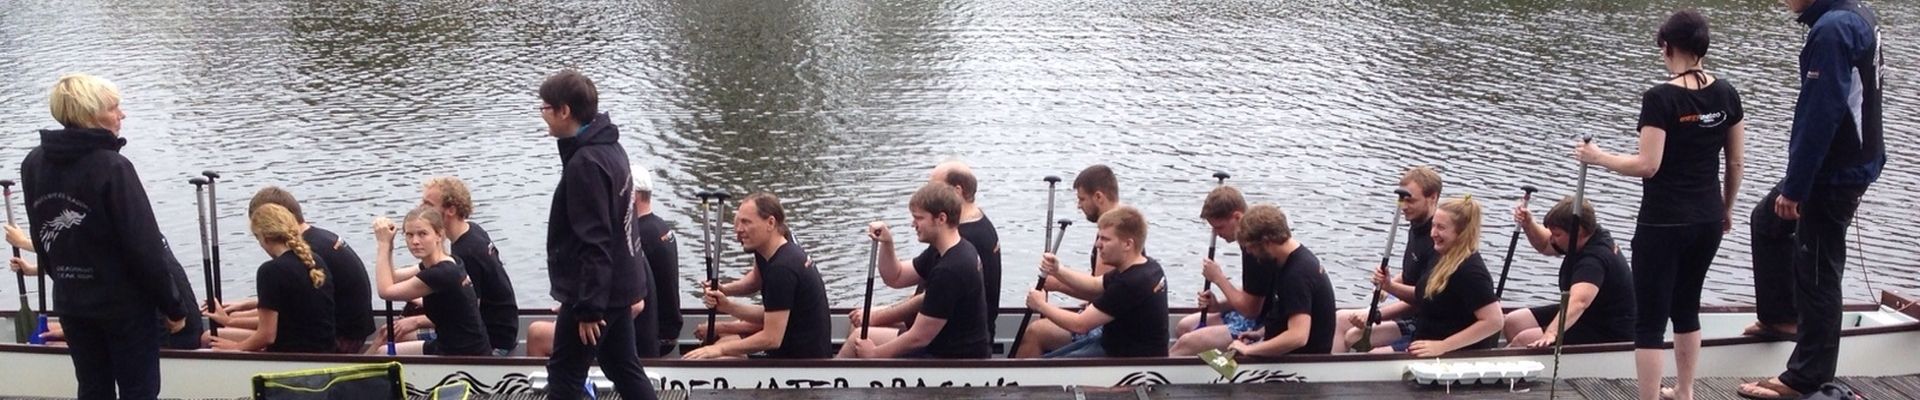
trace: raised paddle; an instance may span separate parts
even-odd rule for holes
[[[1515,252],[1517,241],[1527,227],[1519,225],[1516,220],[1516,230],[1511,234],[1496,291],[1496,299],[1501,299],[1504,292],[1504,287],[1507,281],[1508,275]],[[1524,191],[1522,202],[1524,204],[1530,202],[1531,195],[1539,189],[1529,185],[1523,185],[1520,189]]]
[[[1383,285],[1388,283],[1383,281],[1372,293],[1366,324],[1361,327],[1362,336],[1352,347],[1353,351],[1360,352],[1371,351],[1374,347],[1371,341],[1371,335],[1372,327],[1380,322],[1381,316],[1379,310],[1379,305],[1383,297]],[[1391,258],[1393,246],[1396,240],[1400,224],[1400,208],[1412,194],[1404,189],[1395,189],[1396,199],[1396,206],[1391,217],[1392,225],[1379,267],[1380,271],[1386,271]]]
[[[15,319],[16,343],[28,343],[35,328],[34,321],[27,318],[35,313],[29,304],[26,282],[23,271],[15,271],[17,287],[19,295],[19,309]],[[14,225],[13,208],[11,204],[13,180],[0,180],[0,188],[4,188],[7,224]],[[12,255],[15,259],[21,257],[21,250],[17,247],[12,247]]]
[[[1207,258],[1209,261],[1214,260],[1217,250],[1218,235],[1213,235],[1209,234],[1210,240]],[[1201,328],[1206,326],[1207,316],[1208,310],[1204,307],[1199,310],[1199,317],[1196,329]],[[1230,177],[1229,173],[1221,172],[1216,172],[1211,176],[1217,180],[1217,186],[1224,186],[1224,181]],[[1203,292],[1210,292],[1212,287],[1212,282],[1203,278]]]
[[[1056,185],[1063,179],[1056,176],[1048,175],[1042,179],[1048,186],[1048,194],[1046,220],[1043,224],[1043,251],[1050,253],[1055,247],[1053,240],[1052,224],[1054,215]],[[1012,358],[1015,354],[1033,314],[1032,310],[1028,310],[1016,332],[1013,345],[1007,352],[1007,357]],[[1044,289],[1045,276],[1041,276],[1038,280],[1034,290],[1040,290]]]
[[[1580,162],[1575,194],[1570,208],[1575,222],[1570,229],[1569,241],[1566,252],[1563,256],[1562,270],[1566,270],[1567,264],[1572,263],[1585,243],[1580,239],[1583,217],[1582,212],[1585,207],[1584,194],[1589,166],[1586,162]],[[1558,324],[1554,345],[1554,370],[1552,376],[1552,381],[1554,385],[1550,390],[1550,399],[1557,398],[1557,392],[1560,358],[1565,339],[1566,317],[1570,292],[1562,291],[1559,313],[1555,320]],[[1593,138],[1590,134],[1581,138],[1584,143],[1590,144]]]
[[[1009,351],[1008,357],[1011,358],[1017,351],[1024,338],[1024,334],[1030,325],[1034,313],[1034,309],[1028,308],[1018,328],[1012,347]],[[1064,238],[1066,228],[1072,224],[1071,219],[1061,219],[1056,222],[1060,225],[1058,236],[1054,237],[1052,243],[1053,248],[1047,249],[1047,253],[1051,254],[1056,253]],[[1044,275],[1039,277],[1038,281],[1034,290],[1044,290],[1044,285],[1046,278]]]
[[[204,193],[209,181],[201,177],[189,178],[189,183],[195,186],[196,204],[196,209],[198,216],[199,244],[202,256],[203,268],[203,278],[205,282],[205,306],[209,312],[218,312],[215,308],[220,306],[216,301],[216,289],[219,285],[213,271],[209,243],[208,220],[206,198]],[[217,337],[218,323],[208,318],[208,327],[213,336]]]
[[[861,328],[860,335],[861,339],[867,339],[870,325],[871,311],[871,306],[873,294],[873,287],[875,279],[875,270],[877,266],[877,251],[879,240],[875,238],[870,245],[870,259],[866,287],[865,297],[862,312]]]
[[[709,191],[701,191],[696,194],[700,201],[702,239],[703,247],[702,251],[706,269],[706,277],[705,286],[709,289],[717,288],[716,282],[717,278],[716,264],[713,241],[716,240],[713,226],[714,222],[711,213],[713,193]],[[717,310],[710,308],[708,312],[708,334],[702,344],[711,344],[717,340]]]
[[[211,170],[207,170],[200,173],[207,179],[207,203],[206,208],[211,218],[209,222],[211,257],[211,262],[213,269],[214,284],[212,290],[216,300],[224,300],[223,289],[217,283],[222,281],[222,267],[219,243],[219,217],[217,209],[217,183],[221,177],[219,173]]]

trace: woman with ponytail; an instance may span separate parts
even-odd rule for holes
[[[392,254],[397,227],[386,217],[376,218],[373,228],[376,244],[375,290],[380,298],[389,301],[407,301],[422,298],[429,327],[438,331],[438,336],[395,343],[395,353],[403,354],[479,356],[492,354],[488,339],[480,316],[478,298],[465,269],[459,265],[449,253],[446,234],[448,225],[441,210],[432,206],[421,206],[408,213],[403,221],[406,244],[411,254],[421,261],[416,265],[396,270]],[[385,336],[381,335],[379,344],[369,350],[369,354],[385,354]]]
[[[211,338],[215,350],[324,353],[335,351],[335,337],[333,284],[326,273],[326,265],[316,258],[308,243],[301,236],[300,225],[289,210],[279,205],[269,204],[255,209],[250,215],[250,228],[261,247],[271,258],[260,266],[256,274],[258,329],[237,341],[222,337]]]
[[[1431,236],[1438,258],[1425,277],[1415,282],[1415,297],[1408,300],[1415,308],[1414,324],[1419,327],[1405,351],[1419,357],[1434,357],[1457,350],[1491,348],[1495,343],[1490,338],[1502,328],[1504,318],[1488,270],[1477,249],[1480,242],[1482,208],[1469,198],[1446,200],[1439,205],[1433,217]]]

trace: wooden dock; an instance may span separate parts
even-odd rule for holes
[[[1444,387],[1415,385],[1409,382],[1293,383],[1212,385],[1185,384],[1144,387],[983,387],[725,390],[702,389],[689,391],[676,390],[660,392],[662,400],[913,400],[936,399],[1065,400],[1209,400],[1232,399],[1318,399],[1329,398],[1358,399],[1548,399],[1551,389],[1557,389],[1559,399],[1630,400],[1635,398],[1635,381],[1628,379],[1577,378],[1563,381],[1555,387],[1542,382],[1521,384],[1511,390],[1505,385],[1484,385]],[[1841,377],[1839,381],[1870,399],[1920,399],[1920,375],[1881,377]],[[1756,379],[1705,378],[1698,381],[1696,400],[1740,399],[1734,391],[1741,382]],[[471,396],[471,400],[544,400],[543,396],[529,393]],[[603,393],[600,400],[620,399],[613,393]],[[28,400],[20,397],[0,397],[0,400]]]

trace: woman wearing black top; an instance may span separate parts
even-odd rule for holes
[[[1701,66],[1709,46],[1708,22],[1696,11],[1679,11],[1660,26],[1656,38],[1671,79],[1644,92],[1638,124],[1639,154],[1611,154],[1591,144],[1576,145],[1575,155],[1583,162],[1599,165],[1624,175],[1643,178],[1643,198],[1631,249],[1638,317],[1635,331],[1636,363],[1641,399],[1658,396],[1662,365],[1660,360],[1668,319],[1672,319],[1678,383],[1672,394],[1681,399],[1690,399],[1701,336],[1698,313],[1703,280],[1718,250],[1723,235],[1731,226],[1731,212],[1743,173],[1744,117],[1739,94],[1730,83],[1706,73]],[[1726,160],[1724,181],[1717,179],[1723,153]]]
[[[406,301],[422,298],[427,318],[438,331],[438,337],[402,342],[395,345],[396,354],[454,355],[471,356],[486,355],[491,353],[485,329],[481,321],[477,296],[464,268],[460,267],[449,254],[445,235],[447,224],[440,209],[430,206],[421,206],[408,213],[403,222],[408,250],[421,262],[416,266],[395,270],[392,254],[396,226],[384,217],[375,219],[373,230],[376,237],[376,291],[379,297],[388,301]],[[384,354],[387,350],[384,342],[369,350],[369,354]]]
[[[272,258],[260,266],[256,275],[258,329],[243,340],[235,341],[220,337],[211,338],[215,350],[324,353],[333,351],[335,347],[333,288],[323,265],[314,255],[310,247],[301,236],[299,224],[287,209],[278,205],[264,205],[250,213],[250,229],[263,250]]]
[[[1424,278],[1415,282],[1415,296],[1409,302],[1415,307],[1414,324],[1418,327],[1406,351],[1418,357],[1436,357],[1455,350],[1489,348],[1495,343],[1487,339],[1499,332],[1504,323],[1504,317],[1485,264],[1477,250],[1480,240],[1482,209],[1477,203],[1468,198],[1447,200],[1438,206],[1432,219],[1431,236],[1438,258]]]

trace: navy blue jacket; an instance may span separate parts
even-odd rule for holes
[[[1818,0],[1803,11],[1798,21],[1812,27],[1800,56],[1801,89],[1795,108],[1786,174],[1780,188],[1784,197],[1805,202],[1815,185],[1867,185],[1876,181],[1886,161],[1882,132],[1881,107],[1882,101],[1880,72],[1882,64],[1877,19],[1871,10],[1853,0]]]
[[[180,293],[169,270],[179,265],[158,227],[156,219],[137,172],[129,160],[117,152],[128,143],[107,130],[78,128],[40,131],[41,145],[30,152],[20,167],[34,247],[43,271],[54,280],[53,307],[59,315],[92,318],[144,318],[157,312],[171,319],[184,319],[192,309],[190,300],[184,305],[180,298],[192,293]]]

